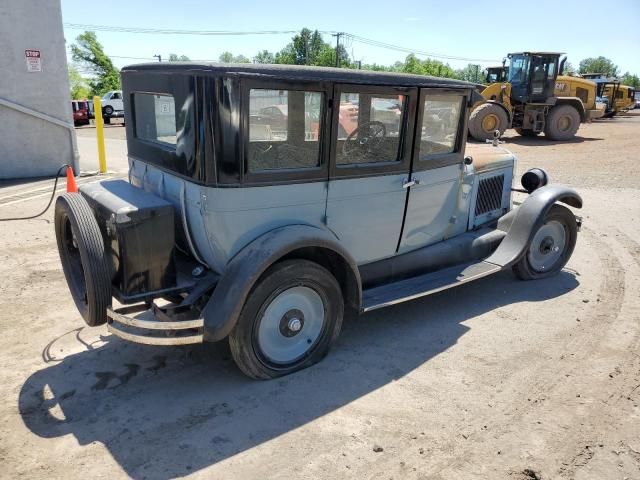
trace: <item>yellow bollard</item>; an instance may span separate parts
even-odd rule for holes
[[[93,96],[94,113],[98,151],[99,163],[99,172],[103,174],[107,172],[104,136],[104,122],[102,114],[101,98],[97,96]]]

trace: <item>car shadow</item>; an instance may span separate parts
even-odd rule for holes
[[[559,296],[579,286],[576,272],[564,271],[545,281],[519,282],[506,272],[421,299],[374,312],[346,322],[341,336],[328,358],[315,366],[284,378],[266,382],[252,381],[242,375],[234,365],[226,342],[192,347],[150,347],[125,342],[107,335],[98,346],[84,343],[86,350],[57,359],[51,354],[55,339],[47,345],[42,358],[51,365],[29,376],[22,386],[19,397],[19,411],[26,426],[39,437],[52,438],[72,434],[82,446],[98,441],[103,444],[129,477],[167,479],[200,470],[302,426],[404,376],[454,345],[470,329],[463,322],[503,306],[521,302],[540,302]],[[68,332],[80,340],[80,330]]]

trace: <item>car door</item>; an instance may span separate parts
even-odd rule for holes
[[[398,252],[402,253],[441,241],[465,230],[466,220],[463,213],[458,211],[458,200],[461,194],[464,156],[465,107],[468,94],[466,90],[422,89],[420,93],[418,119],[413,157],[412,171],[404,226]]]
[[[406,200],[406,183],[408,179],[417,93],[417,89],[381,87],[342,84],[335,86],[333,98],[330,176],[328,187],[326,214],[326,223],[360,265],[395,255],[401,230]]]
[[[121,92],[114,92],[111,96],[110,102],[114,110],[119,111],[120,111],[124,110],[123,103],[122,95]]]

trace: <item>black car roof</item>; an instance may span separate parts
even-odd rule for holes
[[[180,72],[196,74],[209,74],[219,76],[241,76],[279,80],[287,79],[305,81],[329,81],[341,83],[417,87],[475,88],[473,84],[460,80],[445,78],[402,73],[358,70],[339,68],[302,66],[298,65],[233,64],[186,62],[155,62],[125,66],[122,70],[123,74],[136,72],[173,73]]]

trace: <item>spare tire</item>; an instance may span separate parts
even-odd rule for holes
[[[103,239],[97,222],[89,205],[81,195],[76,193],[66,193],[57,198],[55,209],[55,218],[54,223],[58,249],[65,277],[75,303],[85,322],[90,326],[97,326],[107,322],[107,309],[111,304],[112,293],[110,269]]]
[[[508,115],[504,108],[495,103],[484,103],[475,108],[470,115],[468,125],[469,132],[472,137],[479,141],[485,141],[494,138],[494,131],[498,130],[501,136],[508,127]]]

